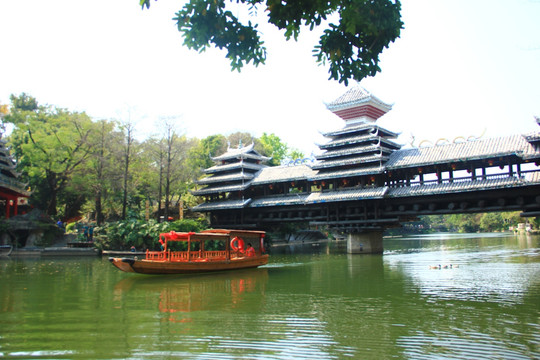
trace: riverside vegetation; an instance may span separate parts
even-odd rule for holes
[[[159,231],[196,231],[207,226],[206,218],[183,210],[196,205],[200,200],[191,195],[190,191],[196,187],[195,180],[203,175],[202,170],[213,165],[211,158],[225,152],[228,146],[254,143],[257,151],[272,158],[268,165],[279,165],[282,160],[304,158],[301,152],[284,144],[277,135],[264,133],[257,138],[248,133],[238,132],[229,135],[215,134],[202,139],[188,137],[178,131],[175,125],[178,119],[168,119],[158,122],[157,132],[141,140],[137,139],[134,124],[128,120],[93,120],[86,114],[48,105],[40,105],[34,97],[24,94],[11,96],[11,106],[1,106],[1,137],[8,142],[22,182],[27,184],[32,193],[26,210],[32,208],[43,209],[50,218],[67,223],[81,221],[95,224],[95,244],[102,249],[138,247],[152,248]],[[390,232],[447,231],[476,232],[502,231],[523,221],[517,213],[500,213],[421,217],[421,221]],[[275,234],[287,234],[306,227],[306,224],[285,225],[275,229]],[[531,224],[538,229],[538,219]]]

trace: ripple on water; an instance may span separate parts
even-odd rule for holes
[[[439,359],[443,358],[462,359],[529,359],[535,356],[526,346],[513,343],[501,343],[501,341],[486,334],[475,332],[466,331],[465,329],[456,329],[457,333],[439,332],[429,333],[419,332],[413,336],[398,339],[397,344],[404,349],[403,353],[409,358],[420,359]]]

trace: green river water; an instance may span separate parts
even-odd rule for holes
[[[104,258],[0,258],[0,358],[45,359],[404,359],[540,359],[540,242],[538,237],[495,234],[436,234],[402,239],[384,239],[384,255],[346,255],[342,243],[274,247],[268,265],[257,269],[193,276],[153,276],[121,273]],[[429,268],[441,264],[441,270]]]

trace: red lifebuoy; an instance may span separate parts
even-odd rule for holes
[[[234,237],[231,241],[230,244],[231,248],[236,252],[243,252],[244,250],[244,240],[238,237]]]

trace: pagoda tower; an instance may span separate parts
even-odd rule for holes
[[[396,139],[399,134],[390,131],[376,125],[376,121],[390,110],[392,106],[383,102],[362,87],[358,86],[349,90],[339,98],[327,105],[329,110],[344,120],[345,125],[342,129],[325,133],[322,135],[331,139],[328,143],[318,146],[323,152],[315,158],[321,162],[312,166],[313,170],[319,170],[312,180],[324,181],[326,180],[341,179],[341,185],[365,185],[375,181],[374,175],[384,173],[384,165],[388,160],[391,153],[400,149],[400,145],[390,139]]]
[[[198,180],[197,184],[205,186],[204,188],[192,191],[193,195],[206,197],[206,202],[195,207],[193,210],[198,211],[204,211],[207,207],[215,208],[210,204],[222,199],[228,201],[220,203],[225,206],[242,207],[251,199],[244,199],[243,192],[249,187],[252,180],[260,170],[268,166],[263,163],[271,159],[258,153],[254,148],[253,142],[251,145],[243,147],[240,143],[238,148],[228,148],[227,152],[219,156],[212,158],[216,165],[204,170],[204,173],[210,176]]]

